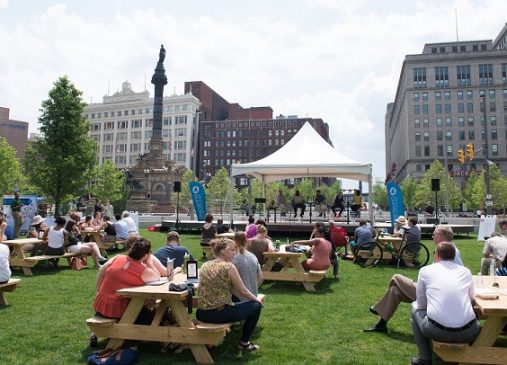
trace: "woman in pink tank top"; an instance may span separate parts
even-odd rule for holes
[[[324,225],[319,227],[315,227],[312,233],[312,239],[308,240],[304,240],[294,241],[290,246],[299,245],[307,245],[311,246],[312,250],[312,256],[308,259],[302,262],[302,265],[305,271],[314,270],[326,270],[331,266],[330,257],[332,247],[331,243],[325,239],[325,229]]]

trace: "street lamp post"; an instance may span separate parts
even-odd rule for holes
[[[489,157],[488,134],[487,120],[486,109],[486,91],[482,96],[483,119],[484,127],[484,146],[483,146],[485,158],[485,179],[486,193],[485,202],[486,214],[490,216],[493,203],[492,198],[491,192],[490,177]]]

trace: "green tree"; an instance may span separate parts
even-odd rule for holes
[[[466,207],[468,211],[474,212],[478,209],[482,207],[484,198],[481,195],[480,177],[474,169],[470,174],[463,190],[463,200]]]
[[[49,92],[49,98],[42,102],[41,115],[39,119],[41,138],[28,145],[25,155],[24,166],[29,182],[37,188],[43,195],[51,198],[55,205],[55,216],[60,215],[60,206],[66,197],[73,196],[84,187],[96,163],[96,143],[88,136],[89,124],[82,115],[85,104],[81,98],[82,92],[77,89],[66,76],[60,78],[54,83],[54,87]]]
[[[315,195],[315,190],[313,186],[313,182],[312,179],[306,178],[305,178],[298,182],[295,186],[293,193],[292,191],[291,199],[294,194],[295,190],[299,190],[301,195],[304,197],[305,201],[313,201],[313,199]]]
[[[206,194],[207,200],[208,209],[211,211],[212,207],[218,206],[220,216],[223,215],[224,211],[227,211],[226,206],[229,196],[229,189],[230,185],[228,173],[226,169],[222,166],[211,179],[207,186]]]
[[[25,182],[24,175],[22,174],[20,162],[17,157],[15,148],[9,144],[5,138],[0,137],[0,159],[2,162],[2,166],[0,169],[0,199],[5,193],[14,192],[15,188],[21,188]]]
[[[102,165],[98,166],[93,170],[92,177],[92,182],[90,185],[90,192],[96,197],[103,200],[108,200],[111,202],[119,201],[122,197],[123,193],[123,188],[125,185],[125,174],[117,169],[115,164],[110,160],[106,160]]]
[[[415,195],[417,190],[418,184],[415,178],[411,176],[408,176],[408,177],[404,179],[400,187],[402,191],[404,200],[404,203],[408,209],[409,210],[413,210],[415,207]]]
[[[384,182],[381,178],[376,178],[375,184],[372,186],[373,200],[372,198],[373,203],[377,204],[380,208],[385,210],[388,209],[388,205],[387,192],[386,186]]]
[[[431,179],[440,179],[440,192],[437,194],[438,198],[438,207],[444,205],[445,201],[445,192],[447,191],[450,209],[458,209],[462,199],[461,194],[453,178],[445,171],[443,166],[440,161],[435,160],[423,176],[415,194],[414,199],[415,206],[426,206],[428,205],[435,206],[435,193],[431,189]]]

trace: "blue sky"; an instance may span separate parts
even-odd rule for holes
[[[231,102],[237,102],[244,107],[270,105],[276,114],[322,117],[329,125],[334,146],[344,154],[359,161],[372,162],[376,177],[385,177],[384,138],[384,118],[387,103],[393,101],[403,60],[406,54],[420,53],[425,43],[456,41],[455,12],[457,8],[460,40],[494,39],[506,21],[507,4],[504,0],[408,1],[329,0],[263,1],[192,1],[134,0],[100,1],[0,0],[0,45],[3,55],[0,59],[0,106],[11,108],[11,118],[30,122],[30,131],[36,132],[40,105],[55,79],[66,74],[84,94],[85,101],[99,102],[108,91],[108,83],[112,93],[120,89],[122,81],[129,80],[136,91],[143,91],[146,75],[148,90],[153,93],[149,83],[157,59],[159,46],[163,43],[167,51],[165,66],[168,79],[166,93],[182,93],[184,81],[202,80]]]

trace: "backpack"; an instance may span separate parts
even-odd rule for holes
[[[138,355],[138,351],[136,347],[131,347],[123,349],[122,348],[112,349],[107,349],[103,351],[96,353],[92,353],[88,358],[87,365],[131,365],[135,364]]]

